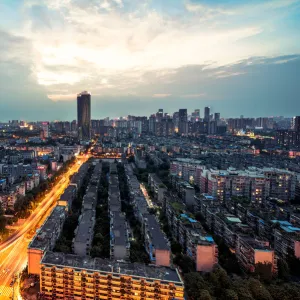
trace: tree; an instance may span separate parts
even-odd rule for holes
[[[212,300],[212,298],[209,292],[210,291],[203,289],[205,290],[200,290],[200,298],[198,299],[205,300]]]
[[[195,270],[195,264],[193,260],[188,256],[180,254],[177,254],[174,259],[174,263],[178,265],[181,269],[184,274],[187,273],[194,272]]]
[[[200,274],[201,273],[194,272],[189,273],[185,274],[184,278],[185,282],[185,287],[189,297],[189,299],[202,299],[201,296],[202,293],[204,297],[205,292],[202,291],[205,290],[206,290],[207,286],[203,278]],[[211,299],[209,298],[203,298],[206,299]],[[209,296],[210,296],[208,291],[207,291]]]
[[[270,282],[272,279],[272,264],[270,263],[262,263],[260,262],[255,265],[255,272],[259,277],[261,280]]]
[[[4,215],[0,215],[0,232],[4,232],[5,230],[5,226],[6,228],[7,221]]]
[[[182,251],[182,247],[179,243],[175,242],[172,242],[171,245],[171,250],[173,254],[180,254]]]
[[[230,289],[226,289],[224,292],[224,293],[222,297],[223,300],[239,300],[239,298],[237,294],[234,290]]]
[[[289,267],[286,261],[282,259],[278,259],[277,265],[278,267],[278,277],[282,279],[287,280],[289,278],[290,272]]]
[[[254,299],[261,300],[272,300],[272,297],[270,293],[269,292],[259,280],[252,278],[251,277],[248,281],[248,286],[251,293]]]

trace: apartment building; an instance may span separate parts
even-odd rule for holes
[[[155,200],[160,204],[164,203],[163,202],[164,192],[167,191],[167,188],[155,173],[149,173],[148,178],[148,184],[151,190],[154,194],[154,200]]]
[[[205,231],[199,222],[194,219],[193,217],[186,213],[186,208],[179,198],[169,193],[165,193],[165,201],[164,210],[172,236],[182,247],[184,252],[192,258],[195,262],[197,271],[210,272],[218,262],[218,248],[214,241]]]
[[[89,255],[91,249],[93,237],[95,221],[95,217],[96,213],[95,210],[84,210],[80,216],[78,225],[75,231],[75,236],[73,240],[73,244],[72,246],[74,253],[78,255],[83,256]]]
[[[231,251],[235,253],[241,266],[245,271],[254,272],[255,268],[258,263],[270,263],[272,266],[272,272],[277,273],[277,261],[274,249],[270,248],[269,240],[255,234],[258,229],[259,219],[250,213],[246,213],[245,220],[247,220],[253,216],[252,220],[253,224],[249,223],[243,223],[241,219],[233,214],[229,214],[226,209],[219,207],[208,207],[203,204],[200,206],[203,208],[202,213],[209,228],[216,235],[222,238]]]
[[[40,287],[41,292],[44,299],[71,299],[78,300],[93,299],[97,300],[104,299],[132,299],[137,300],[156,299],[167,300],[171,299],[184,300],[184,285],[177,270],[165,267],[157,267],[134,263],[134,264],[96,258],[93,259],[89,257],[84,258],[74,255],[59,253],[47,252],[42,259],[41,264]]]
[[[28,274],[34,274],[39,275],[40,271],[40,262],[45,252],[49,250],[49,251],[53,250],[56,241],[59,237],[63,227],[67,212],[66,207],[57,205],[52,211],[48,218],[47,218],[30,243],[27,250],[28,258]]]
[[[298,227],[294,227],[291,223],[287,222],[279,222],[281,228],[275,229],[274,234],[274,247],[275,251],[279,256],[284,258],[289,254],[293,254],[298,258],[300,258],[300,228]]]
[[[71,180],[71,184],[76,186],[76,187],[78,191],[81,187],[83,183],[83,181],[86,175],[89,168],[89,164],[88,163],[84,163],[80,168],[78,172],[73,175]]]
[[[186,252],[195,262],[196,266],[196,270],[200,272],[211,272],[218,262],[218,248],[212,237],[204,233],[202,233],[197,230],[192,229],[187,231],[187,238],[186,236],[187,243]]]
[[[245,197],[256,203],[261,203],[267,199],[267,197],[276,197],[283,200],[290,200],[295,197],[296,181],[296,176],[291,172],[279,169],[266,169],[250,168],[246,170],[237,170],[230,168],[227,170],[204,170],[201,176],[200,185],[200,189],[201,193],[206,193],[222,201],[228,200],[232,197]]]
[[[282,200],[287,201],[295,198],[295,194],[297,178],[294,172],[292,172],[287,170],[274,168],[263,168],[262,171],[265,177],[269,179],[270,181],[270,197],[275,197]]]
[[[249,272],[254,272],[257,264],[259,263],[266,264],[270,264],[272,273],[277,273],[277,259],[274,250],[270,248],[269,241],[267,240],[259,239],[251,237],[248,235],[238,235],[236,243],[236,250],[235,254],[240,264],[243,269]]]
[[[178,195],[183,201],[186,205],[190,206],[194,206],[196,204],[195,201],[194,196],[195,198],[195,191],[194,187],[190,185],[187,181],[182,180],[179,176],[175,176],[171,174],[170,177],[170,184],[171,182],[173,188],[177,191]]]
[[[82,205],[82,209],[85,210],[95,210],[97,205],[98,197],[98,187],[95,185],[89,185],[83,198]]]
[[[170,174],[176,175],[180,177],[182,179],[186,181],[194,184],[200,187],[200,181],[202,172],[207,168],[204,166],[202,161],[193,159],[185,158],[177,158],[170,163]]]
[[[77,189],[75,185],[70,184],[65,190],[63,194],[61,195],[59,200],[58,201],[58,205],[61,205],[67,207],[68,210],[71,210],[73,200],[76,198],[77,193]]]
[[[127,224],[125,215],[122,213],[118,212],[114,212],[110,214],[110,258],[112,259],[123,260],[128,260],[129,258],[130,253],[129,232],[128,224]]]
[[[136,177],[132,172],[132,168],[129,166],[125,166],[125,170],[130,194],[131,202],[134,209],[134,213],[136,218],[140,221],[141,225],[141,232],[143,233],[145,241],[145,249],[149,256],[151,262],[159,266],[170,266],[171,262],[171,252],[169,243],[167,239],[161,229],[159,223],[156,219],[154,215],[149,214],[148,209],[149,207],[140,187],[140,183],[138,181]],[[152,179],[156,179],[154,175]]]
[[[170,266],[171,262],[171,251],[169,243],[167,239],[161,229],[159,224],[154,215],[148,214],[144,216],[144,227],[145,247],[146,251],[149,255],[151,262],[158,266]]]

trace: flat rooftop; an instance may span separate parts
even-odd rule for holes
[[[53,235],[56,231],[56,228],[64,222],[66,214],[66,207],[57,205],[52,211],[51,213],[32,240],[27,248],[44,250],[48,249],[49,243]]]
[[[61,200],[65,200],[68,201],[73,199],[73,198],[76,194],[76,187],[73,185],[69,185],[65,190],[63,194],[60,197]]]
[[[111,234],[113,234],[113,239],[114,237],[115,243],[113,244],[117,245],[126,246],[127,242],[126,235],[126,219],[124,215],[120,213],[113,213],[112,223],[113,227],[111,230]]]
[[[86,257],[82,257],[72,254],[56,253],[48,251],[43,257],[41,261],[41,264],[54,266],[63,268],[66,267],[78,269],[88,270],[92,272],[104,272],[118,275],[124,275],[151,279],[156,280],[173,282],[178,284],[183,285],[183,283],[176,269],[166,267],[148,266],[143,264],[135,263],[131,263],[119,262],[115,260],[96,258]]]
[[[170,250],[170,248],[168,244],[168,242],[159,225],[156,219],[153,215],[149,214],[145,216],[147,219],[148,228],[151,235],[152,241],[153,246],[157,249],[166,250]]]
[[[95,210],[87,210],[82,213],[81,218],[79,222],[79,224],[76,230],[77,230],[74,242],[78,242],[83,243],[87,241],[91,236],[93,232],[93,230],[95,219],[94,221],[95,215]]]

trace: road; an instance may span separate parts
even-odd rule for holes
[[[147,202],[149,208],[153,208],[154,206],[152,201],[150,197],[151,196],[149,196],[144,184],[142,183],[141,182],[140,187]]]
[[[60,196],[68,185],[70,176],[79,170],[81,164],[87,160],[88,156],[77,158],[77,163],[74,163],[63,177],[51,190],[44,198],[38,207],[33,211],[31,215],[18,230],[11,235],[7,240],[0,245],[0,299],[12,299],[13,291],[13,287],[11,283],[15,275],[22,271],[27,264],[27,249],[28,245],[35,233],[37,228],[43,223],[52,210]],[[14,299],[21,299],[19,293],[17,283],[15,283],[15,288]]]

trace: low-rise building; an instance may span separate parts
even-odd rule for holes
[[[75,236],[73,240],[73,249],[74,253],[78,255],[83,256],[89,255],[91,249],[94,230],[95,220],[95,211],[93,210],[85,210],[81,215],[79,218],[79,223],[75,231]]]
[[[150,257],[150,261],[158,266],[170,266],[171,262],[171,251],[169,243],[167,239],[161,229],[159,224],[154,216],[155,215],[148,214],[144,216],[144,230],[145,244],[145,248]]]
[[[49,250],[53,250],[56,241],[61,233],[66,216],[66,207],[57,205],[52,211],[48,218],[47,218],[30,243],[27,250],[28,258],[28,273],[33,274],[40,275],[40,262],[45,252]]]
[[[70,184],[65,190],[63,194],[61,195],[59,200],[58,201],[58,205],[66,206],[68,209],[69,210],[71,209],[73,200],[76,198],[77,193],[77,189],[75,185]]]

